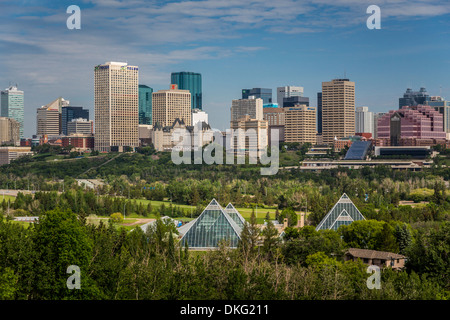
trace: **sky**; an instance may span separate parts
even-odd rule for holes
[[[31,137],[36,131],[36,109],[61,96],[75,106],[84,106],[90,110],[90,118],[94,120],[94,66],[110,61],[118,61],[139,66],[139,83],[152,87],[155,91],[169,88],[171,72],[189,71],[202,73],[203,108],[209,115],[211,127],[223,130],[229,127],[231,100],[241,98],[241,89],[258,87],[271,88],[276,103],[276,87],[288,85],[304,87],[304,96],[309,97],[311,106],[316,105],[322,82],[345,77],[356,83],[356,106],[368,106],[370,111],[381,112],[397,109],[398,101],[408,87],[417,90],[424,86],[430,95],[440,95],[450,100],[450,1],[420,0],[314,0],[208,0],[190,1],[98,0],[72,1],[22,0],[10,1],[0,0],[0,90],[16,83],[25,95],[25,137]],[[81,11],[81,29],[68,30],[66,22],[71,15],[65,11],[71,5],[78,5]],[[378,5],[381,11],[381,29],[369,29],[365,23],[372,14],[366,12],[369,5]]]

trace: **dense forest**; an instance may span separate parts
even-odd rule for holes
[[[297,169],[282,169],[274,176],[261,176],[258,166],[246,165],[175,165],[170,162],[170,154],[140,153],[99,155],[55,161],[22,159],[0,169],[0,188],[36,191],[28,195],[20,191],[14,201],[6,198],[1,202],[0,241],[0,299],[345,299],[450,299],[450,197],[448,191],[449,170],[438,161],[430,168],[420,172],[398,171],[386,167],[364,168],[360,170],[340,169],[325,170],[319,173],[303,172]],[[230,250],[225,244],[218,250],[200,252],[179,246],[176,227],[157,219],[156,227],[144,233],[139,227],[129,231],[114,224],[112,220],[96,225],[86,222],[90,215],[106,217],[118,212],[146,217],[197,217],[213,197],[223,205],[230,202],[240,208],[276,209],[276,219],[288,218],[289,226],[280,239],[270,220],[262,232],[253,213],[244,231],[238,249]],[[360,262],[344,261],[343,255],[349,247],[396,252],[408,257],[405,271],[382,270],[381,290],[367,289],[367,266]],[[344,193],[348,195],[366,219],[333,231],[316,231],[315,227]],[[68,265],[78,265],[81,270],[81,290],[68,290],[66,285]],[[102,179],[106,184],[94,190],[78,185],[76,178]],[[39,223],[25,225],[12,221],[14,216],[39,216]],[[306,227],[296,228],[297,212],[307,210]],[[167,202],[162,205],[142,204],[142,199]],[[196,210],[186,210],[181,205],[191,205]]]

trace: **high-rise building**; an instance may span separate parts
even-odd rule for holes
[[[64,100],[61,96],[48,104],[37,109],[37,135],[40,136],[46,135],[49,136],[58,136],[62,133],[61,126],[61,115],[63,107],[68,105],[70,101]]]
[[[322,92],[318,92],[317,95],[317,133],[320,135],[322,135]]]
[[[67,124],[73,120],[73,119],[77,119],[81,118],[84,119],[89,120],[89,110],[84,108],[80,106],[64,106],[62,107],[61,118],[61,126],[62,134],[64,135],[68,135],[67,128]]]
[[[287,98],[297,96],[303,96],[304,87],[294,86],[284,86],[282,87],[277,87],[277,102],[280,108],[284,107],[283,102],[284,104],[283,98]]]
[[[309,97],[297,96],[293,96],[291,97],[283,98],[283,106],[286,107],[293,107],[297,105],[304,105],[309,106]]]
[[[231,113],[231,121],[240,120],[238,119],[248,114],[252,119],[263,120],[263,100],[260,98],[255,98],[252,96],[250,96],[249,99],[242,99],[232,100]]]
[[[149,87],[145,85],[139,85],[139,124],[147,125],[151,125],[152,123],[152,98],[153,88]]]
[[[315,144],[316,142],[316,108],[303,105],[299,105],[292,107],[285,107],[285,128],[284,133],[285,137],[284,142],[290,142],[308,143]]]
[[[206,112],[199,109],[192,109],[192,122],[191,120],[192,126],[194,126],[199,122],[205,122],[206,124],[210,123],[208,121],[208,115]]]
[[[432,106],[433,108],[443,115],[443,128],[446,133],[450,133],[450,102],[439,96],[432,96],[428,102],[428,105]]]
[[[251,89],[242,89],[242,99],[248,99],[253,96],[255,99],[259,98],[263,100],[263,105],[272,104],[272,89],[266,88],[255,88]]]
[[[0,144],[6,144],[13,145],[17,146],[20,145],[20,123],[14,119],[5,117],[0,117]]]
[[[1,112],[0,116],[5,117],[11,118],[19,122],[20,126],[20,137],[23,138],[24,134],[24,91],[18,90],[17,86],[11,86],[1,92]]]
[[[76,119],[72,119],[72,121],[68,123],[67,124],[67,135],[77,134],[92,135],[94,132],[93,127],[94,125],[92,120],[82,119],[84,118],[80,118]]]
[[[412,89],[408,88],[407,89],[402,98],[399,98],[399,108],[401,108],[404,106],[410,106],[425,105],[430,99],[430,97],[424,87],[421,87],[419,91],[412,91]]]
[[[186,126],[191,126],[191,94],[189,90],[180,90],[176,84],[171,84],[170,89],[168,90],[160,90],[152,94],[152,124],[154,127],[158,124],[163,127],[167,126],[171,126],[176,119],[182,120]]]
[[[202,77],[200,73],[190,72],[175,72],[171,74],[171,84],[176,84],[179,90],[188,90],[191,94],[191,109],[202,109]]]
[[[124,151],[124,147],[129,147],[133,148],[139,146],[138,131],[138,113],[139,109],[138,92],[138,76],[139,68],[122,62],[108,62],[102,65],[95,66],[94,73],[95,77],[94,81],[95,93],[94,91],[95,109],[95,150],[103,152],[120,151]]]
[[[445,143],[446,134],[443,130],[443,116],[431,106],[425,105],[420,105],[413,107],[404,106],[398,110],[392,110],[381,117],[378,121],[378,139],[380,145],[401,146],[420,146],[433,145],[439,143]]]
[[[339,139],[345,137],[353,136],[355,132],[355,82],[353,82],[348,79],[335,79],[328,82],[322,82],[322,131],[323,141],[325,144],[332,145],[335,138]]]
[[[355,133],[371,133],[373,138],[374,134],[374,127],[373,129],[374,121],[374,113],[369,111],[368,107],[364,106],[362,107],[357,107],[355,111]]]

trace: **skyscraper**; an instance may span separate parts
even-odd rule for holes
[[[297,142],[304,143],[308,142],[314,144],[316,143],[316,108],[303,105],[299,105],[292,107],[285,107],[285,129],[284,127],[285,142]]]
[[[287,98],[297,96],[303,96],[304,87],[294,86],[284,86],[282,87],[277,87],[277,102],[280,108],[284,107],[283,102],[283,98]]]
[[[423,105],[427,104],[427,101],[431,99],[424,87],[421,87],[419,91],[412,91],[412,89],[408,88],[404,94],[402,98],[399,98],[399,108],[401,108],[404,106],[416,106],[420,104]]]
[[[293,107],[297,105],[304,105],[309,106],[309,97],[297,96],[290,96],[292,97],[283,98],[283,106],[286,107]]]
[[[139,124],[151,125],[152,123],[152,96],[153,90],[152,88],[145,85],[139,85]]]
[[[335,79],[328,82],[322,82],[322,129],[323,141],[325,144],[332,145],[334,138],[338,139],[354,135],[355,131],[355,82],[353,82],[348,79]]]
[[[373,137],[374,135],[374,127],[373,129],[374,121],[374,113],[369,111],[368,107],[364,106],[362,107],[357,107],[355,111],[355,133],[371,133]]]
[[[242,89],[242,99],[249,99],[249,97],[254,96],[255,98],[259,98],[263,100],[263,105],[270,104],[272,104],[272,89],[266,88],[255,88],[251,89]]]
[[[163,127],[172,125],[176,119],[183,120],[185,125],[190,126],[192,121],[191,110],[191,93],[187,90],[178,89],[177,84],[172,84],[169,90],[160,90],[152,94],[152,123],[154,127],[157,124]]]
[[[62,132],[61,123],[61,117],[62,109],[70,103],[70,102],[60,97],[45,105],[37,109],[37,135],[59,136]]]
[[[1,116],[11,118],[19,122],[20,126],[20,137],[23,138],[24,122],[24,91],[18,90],[17,86],[11,86],[1,92]]]
[[[124,151],[124,147],[136,147],[139,145],[138,132],[138,114],[139,110],[138,91],[138,76],[139,68],[122,62],[108,62],[104,64],[95,66],[94,73],[95,78],[94,83],[95,90],[94,94],[95,108],[95,149],[102,152],[119,151]]]
[[[79,106],[64,106],[62,107],[61,118],[61,126],[62,134],[67,135],[68,135],[67,126],[67,124],[73,120],[73,119],[77,119],[81,118],[84,119],[89,120],[89,110],[87,109],[83,109],[83,107]]]
[[[184,72],[175,72],[171,74],[171,84],[176,84],[179,90],[188,90],[191,94],[191,109],[202,109],[202,78],[200,73],[188,72],[182,71]]]
[[[20,145],[20,126],[19,122],[14,119],[5,117],[0,117],[0,144],[8,144],[17,146]]]

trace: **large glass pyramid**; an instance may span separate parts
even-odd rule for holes
[[[220,242],[224,240],[228,242],[228,247],[236,248],[240,239],[240,236],[242,229],[218,203],[214,198],[204,210],[199,217],[177,230],[182,234],[181,243],[184,246],[186,242],[189,248],[205,249],[218,247]]]
[[[317,231],[327,229],[331,229],[336,231],[341,225],[349,225],[354,221],[361,220],[365,220],[364,216],[360,212],[353,203],[348,196],[344,193],[339,200],[334,206],[322,220],[316,228]]]

